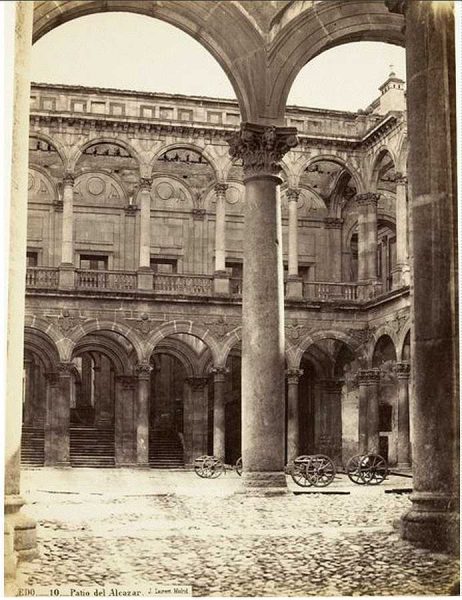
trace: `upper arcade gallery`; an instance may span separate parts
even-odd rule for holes
[[[242,221],[242,255],[245,262],[242,289],[241,370],[241,446],[243,461],[243,485],[249,490],[268,488],[273,492],[285,490],[286,432],[285,407],[286,365],[284,315],[282,237],[279,196],[284,160],[298,149],[297,128],[285,122],[287,95],[302,66],[326,49],[355,40],[383,41],[407,47],[407,168],[398,171],[408,177],[411,240],[410,251],[413,287],[411,303],[412,339],[412,404],[414,487],[411,509],[402,518],[402,536],[420,545],[441,548],[454,547],[458,522],[457,421],[457,287],[455,283],[456,246],[455,133],[454,17],[452,3],[409,0],[329,0],[292,2],[216,1],[89,1],[18,3],[17,45],[21,59],[27,61],[33,41],[65,22],[87,14],[114,10],[140,13],[169,22],[194,37],[215,57],[229,78],[237,98],[242,121],[240,129],[229,142],[231,156],[242,164],[245,203]],[[28,539],[23,527],[20,541],[15,539],[15,518],[21,506],[18,462],[21,428],[21,412],[16,403],[21,394],[23,339],[10,337],[8,406],[13,424],[7,433],[6,511],[10,516],[6,529],[19,553]],[[17,70],[14,145],[12,219],[25,220],[27,189],[26,173],[29,143],[30,83],[21,62]],[[69,292],[73,260],[73,173],[63,173],[60,277],[69,303],[79,303]],[[357,220],[358,240],[363,239],[362,274],[374,286],[377,225],[370,170],[365,180],[362,218]],[[55,397],[62,406],[69,397],[70,371],[68,363],[74,350],[92,352],[91,346],[77,346],[80,334],[107,328],[107,321],[96,321],[94,330],[78,323],[69,343],[62,327],[55,342],[61,353],[62,370],[52,376]],[[145,420],[137,425],[137,438],[146,455],[147,414],[151,352],[141,344],[136,349],[138,362],[138,387],[130,392]],[[134,254],[139,267],[149,267],[149,197],[147,181],[141,184],[139,244]],[[24,295],[25,268],[19,258],[25,254],[20,239],[12,239],[10,281],[10,300],[16,308]],[[387,360],[391,355],[389,345],[380,346],[378,338],[367,346],[372,367],[376,349]],[[62,451],[63,421],[58,419],[52,426],[56,452]],[[194,405],[204,407],[199,385],[191,383],[190,396]],[[383,175],[391,166],[383,154],[372,163]],[[139,268],[138,287],[146,286],[146,269]],[[290,266],[295,269],[297,252],[293,235]],[[408,339],[400,348],[398,358],[409,351]],[[193,430],[193,443],[204,443],[204,430],[196,438]],[[321,344],[313,361],[327,354]],[[215,239],[215,257],[224,256]],[[295,307],[295,318],[303,318],[303,309]],[[321,308],[314,319],[321,322],[325,317]],[[370,418],[377,425],[376,402]],[[64,330],[72,324],[63,312]],[[175,318],[170,333],[192,333],[175,329]],[[299,364],[306,346],[295,354]],[[152,349],[161,336],[150,339]],[[339,364],[344,367],[346,352]],[[213,417],[223,419],[223,411]]]

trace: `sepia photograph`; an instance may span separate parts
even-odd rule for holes
[[[2,3],[5,71],[3,147],[4,295],[4,593],[6,597],[256,597],[459,596],[459,409],[458,140],[461,6],[448,0],[22,0]]]

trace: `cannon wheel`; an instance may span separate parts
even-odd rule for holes
[[[311,479],[309,475],[309,466],[311,462],[312,457],[309,455],[301,455],[294,460],[293,466],[291,472],[291,476],[294,482],[298,485],[302,487],[309,487],[313,485]]]
[[[386,477],[388,472],[387,464],[384,458],[376,454],[355,455],[348,461],[346,469],[347,474],[351,481],[357,484],[376,485],[380,484]]]
[[[216,478],[220,476],[224,471],[224,466],[222,462],[217,457],[204,455],[199,457],[195,459],[194,469],[196,474],[202,478]]]
[[[378,485],[384,481],[388,472],[388,467],[384,458],[375,454],[370,454],[362,458],[365,464],[362,468],[362,475],[365,483],[369,485]]]
[[[311,459],[307,466],[307,474],[313,486],[318,487],[325,487],[331,484],[334,480],[336,473],[336,469],[332,460],[327,456],[318,454],[320,455],[314,455],[310,457]]]
[[[235,467],[236,473],[240,476],[242,475],[243,465],[242,461],[242,457],[240,457],[236,462]]]

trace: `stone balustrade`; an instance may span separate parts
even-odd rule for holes
[[[380,295],[381,289],[358,283],[314,282],[304,282],[302,300],[325,301],[352,301],[357,302],[369,300]],[[74,289],[79,290],[99,290],[123,292],[137,291],[138,287],[136,271],[110,270],[92,270],[76,269],[74,279]],[[214,296],[213,275],[167,274],[152,273],[152,285],[149,289],[158,294],[196,296]],[[40,289],[59,289],[59,269],[55,267],[28,267],[26,275],[26,286],[29,290]],[[242,279],[234,278],[230,280],[229,296],[240,297],[242,293]]]

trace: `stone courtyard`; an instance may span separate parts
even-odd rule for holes
[[[27,513],[37,519],[40,556],[30,563],[22,563],[18,580],[21,589],[35,588],[37,596],[57,587],[63,596],[70,589],[121,588],[147,590],[154,585],[191,585],[193,596],[424,595],[452,595],[459,568],[455,558],[418,549],[399,539],[393,524],[410,505],[409,496],[410,479],[391,476],[382,485],[373,487],[355,486],[342,474],[322,493],[298,487],[288,480],[290,492],[302,492],[273,497],[246,496],[239,494],[240,480],[232,470],[216,480],[202,480],[192,472],[112,469],[30,470],[22,473],[23,494],[28,500]]]

